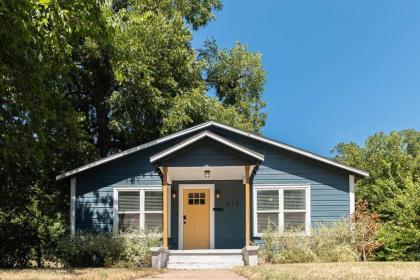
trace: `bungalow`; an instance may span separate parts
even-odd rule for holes
[[[267,226],[274,224],[279,231],[300,227],[302,234],[310,234],[311,229],[317,222],[332,221],[351,215],[354,211],[354,180],[368,176],[366,172],[292,146],[215,122],[210,121],[110,156],[57,176],[57,180],[68,179],[71,190],[70,219],[71,234],[81,231],[102,232],[132,229],[159,231],[162,237],[162,247],[154,250],[154,267],[186,268],[182,256],[190,263],[201,259],[196,256],[201,254],[214,256],[213,265],[219,260],[219,266],[254,264],[257,247],[250,245],[257,243]],[[229,264],[229,256],[233,258]],[[198,262],[195,267],[201,267]]]

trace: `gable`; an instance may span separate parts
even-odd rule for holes
[[[111,161],[125,157],[131,154],[140,152],[154,146],[189,135],[196,134],[206,129],[213,131],[217,131],[223,134],[229,134],[244,138],[250,139],[256,143],[260,143],[271,146],[274,150],[278,149],[283,150],[325,165],[328,165],[359,177],[365,177],[369,175],[368,173],[362,170],[337,162],[333,160],[298,148],[264,137],[240,130],[235,128],[211,121],[190,128],[156,140],[147,143],[102,159],[59,175],[55,178],[58,180],[71,176]]]
[[[177,155],[185,158],[185,154],[188,150],[188,154],[194,153],[193,154],[194,159],[204,161],[210,159],[223,159],[227,162],[229,162],[228,158],[236,158],[241,157],[247,159],[248,164],[255,164],[264,160],[264,156],[250,149],[239,145],[233,141],[224,138],[219,135],[206,130],[204,132],[197,134],[186,140],[176,144],[167,149],[160,152],[150,158],[150,162],[154,164],[160,163]],[[222,160],[218,165],[224,165]],[[197,165],[201,166],[204,165],[200,163]]]
[[[256,159],[240,153],[225,146],[213,140],[206,138],[207,139],[202,139],[197,142],[178,151],[163,159],[164,165],[176,167],[201,166],[240,166],[258,163]]]

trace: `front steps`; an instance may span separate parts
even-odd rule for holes
[[[208,250],[168,250],[168,257],[166,267],[170,269],[229,269],[236,266],[244,266],[243,255],[241,249],[212,249]]]

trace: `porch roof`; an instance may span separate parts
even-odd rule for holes
[[[150,163],[155,164],[161,160],[189,146],[205,138],[208,138],[217,142],[223,145],[240,153],[255,159],[260,162],[264,160],[264,155],[244,147],[226,139],[216,134],[206,130],[188,139],[177,144],[150,157]]]

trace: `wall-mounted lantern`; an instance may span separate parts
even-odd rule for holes
[[[205,170],[204,173],[204,177],[206,178],[210,178],[211,172],[210,170]]]
[[[177,194],[176,193],[174,189],[173,191],[172,189],[171,194],[172,199],[176,199]]]
[[[219,199],[221,197],[221,193],[220,190],[216,190],[215,195],[216,193],[216,199]]]

